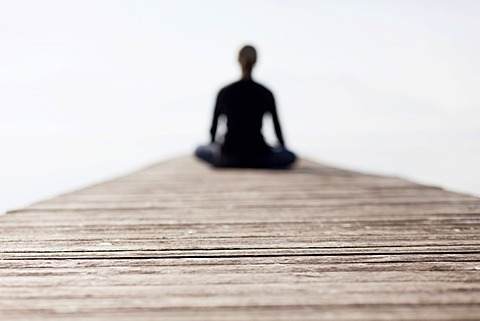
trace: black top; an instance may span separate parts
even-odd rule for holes
[[[211,141],[214,142],[217,128],[218,118],[222,114],[226,116],[227,120],[227,131],[222,148],[223,152],[229,154],[259,154],[267,152],[270,148],[266,143],[261,132],[263,117],[265,113],[270,113],[272,117],[277,138],[282,147],[284,144],[273,95],[268,89],[252,80],[241,80],[222,88],[217,97],[211,131]]]

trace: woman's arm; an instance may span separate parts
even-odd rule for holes
[[[272,117],[273,122],[276,135],[280,145],[283,146],[285,146],[285,144],[282,133],[281,128],[278,117],[276,109],[275,101],[272,94],[271,101],[271,105],[270,110]]]
[[[212,143],[215,142],[216,130],[217,132],[218,119],[221,113],[221,91],[217,96],[216,103],[215,105],[213,119],[210,131],[211,137],[211,141]]]

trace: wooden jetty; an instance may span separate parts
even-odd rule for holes
[[[291,171],[247,170],[215,170],[189,157],[158,164],[136,173],[36,204],[0,217],[0,320],[312,320],[480,320],[480,199],[406,181],[398,178],[369,175],[333,168],[303,160]]]

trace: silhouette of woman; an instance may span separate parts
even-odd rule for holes
[[[240,50],[238,58],[242,71],[242,78],[220,90],[217,97],[211,130],[211,143],[197,148],[195,153],[197,157],[217,167],[271,168],[286,168],[295,162],[296,156],[286,148],[276,110],[273,94],[266,88],[252,79],[252,71],[257,59],[256,49],[248,44]],[[271,113],[279,146],[273,147],[266,144],[261,132],[263,117],[267,113]],[[227,131],[225,135],[223,145],[215,141],[219,115],[225,115],[227,122]]]

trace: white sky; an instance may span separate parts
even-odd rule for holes
[[[455,163],[438,169],[461,167],[472,166],[480,157],[480,1],[405,0],[337,1],[220,0],[136,1],[2,0],[0,5],[0,143],[6,143],[2,149],[13,161],[0,163],[4,172],[12,172],[5,166],[14,166],[14,158],[28,156],[10,143],[24,139],[52,139],[56,137],[110,137],[127,139],[147,137],[181,137],[192,144],[184,147],[186,153],[197,143],[207,140],[213,103],[217,89],[240,76],[234,56],[241,45],[248,42],[258,46],[259,62],[254,75],[275,93],[287,143],[302,154],[361,169],[387,171],[432,181],[429,177],[421,177],[426,171],[413,165],[407,170],[391,155],[402,154],[406,147],[414,145],[429,158],[451,156],[450,146],[463,146]],[[381,160],[371,161],[361,155],[357,158],[351,153],[360,145]],[[476,166],[468,169],[476,180],[480,181],[480,174]],[[464,190],[477,188],[480,195],[480,183],[474,186],[471,177]],[[391,158],[380,158],[387,148]],[[438,147],[429,154],[428,147]]]

